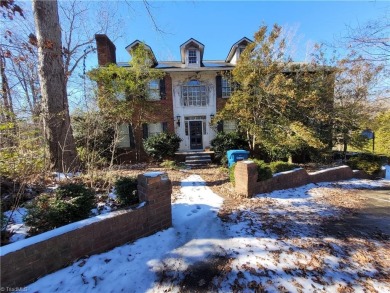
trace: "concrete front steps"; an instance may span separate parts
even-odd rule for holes
[[[200,154],[196,154],[186,155],[185,160],[185,165],[188,167],[194,168],[207,166],[208,165],[211,163],[211,158],[210,154],[204,153],[198,153]]]

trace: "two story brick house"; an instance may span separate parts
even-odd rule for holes
[[[179,151],[184,152],[201,151],[210,146],[210,142],[216,135],[216,131],[234,131],[236,127],[234,121],[225,121],[217,126],[211,124],[211,120],[217,112],[223,108],[231,93],[231,88],[228,80],[223,77],[225,72],[233,69],[240,54],[248,44],[253,41],[245,37],[233,44],[225,60],[208,61],[203,59],[205,47],[202,43],[192,38],[183,43],[180,47],[180,61],[157,61],[151,48],[146,45],[147,49],[151,52],[153,57],[154,67],[165,72],[164,79],[151,81],[149,85],[149,102],[155,104],[157,111],[153,111],[148,118],[149,123],[144,125],[142,130],[134,130],[126,124],[121,126],[121,139],[119,146],[126,154],[127,161],[134,159],[133,149],[140,149],[139,145],[142,139],[163,131],[175,132],[182,140]],[[116,62],[116,48],[106,35],[96,35],[98,62],[99,66],[115,63],[120,66],[129,66],[128,62]],[[130,51],[141,42],[137,40],[127,46],[125,50]]]

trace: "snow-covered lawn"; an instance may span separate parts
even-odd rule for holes
[[[364,292],[390,292],[389,261],[384,257],[390,254],[389,241],[359,237],[349,238],[340,238],[325,234],[320,224],[342,217],[343,208],[331,205],[327,200],[328,195],[340,196],[345,188],[364,187],[380,186],[384,181],[373,181],[356,180],[341,182],[337,184],[312,184],[299,188],[269,193],[253,199],[247,199],[224,204],[222,198],[211,191],[199,176],[193,175],[182,181],[181,193],[172,205],[173,227],[102,254],[90,256],[79,260],[70,266],[47,276],[27,286],[27,292],[214,292]]]

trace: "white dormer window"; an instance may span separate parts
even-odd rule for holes
[[[191,64],[197,64],[197,50],[193,49],[189,49],[188,52],[188,63]]]

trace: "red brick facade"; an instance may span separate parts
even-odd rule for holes
[[[171,133],[175,132],[174,126],[175,124],[173,112],[172,80],[170,75],[166,74],[164,78],[165,88],[165,98],[157,101],[150,101],[150,108],[145,115],[145,119],[151,123],[158,123],[167,122],[167,131]],[[119,151],[118,162],[124,164],[129,163],[133,163],[137,161],[145,161],[149,158],[144,151],[142,145],[143,135],[143,131],[142,127],[137,120],[137,117],[134,117],[133,124],[139,126],[134,130],[135,148],[124,148]]]
[[[116,48],[114,44],[112,42],[106,35],[102,34],[96,34],[95,37],[97,48],[98,62],[99,66],[103,66],[107,65],[111,63],[116,63]]]

